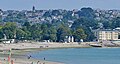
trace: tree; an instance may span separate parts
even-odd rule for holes
[[[48,27],[49,25],[45,23],[44,22],[41,26],[42,34],[42,40],[49,40]]]
[[[87,41],[92,41],[94,38],[94,34],[92,33],[91,28],[93,28],[93,29],[97,28],[98,24],[99,23],[95,22],[95,20],[90,19],[83,17],[81,17],[81,18],[74,21],[74,24],[73,22],[71,29],[72,27],[72,31],[76,31],[78,28],[82,28],[83,29],[85,34],[87,35],[86,39],[83,40]]]
[[[79,39],[85,39],[87,36],[82,28],[79,28],[75,30],[73,34],[76,40],[79,41],[81,40]]]
[[[57,39],[57,34],[56,36],[57,30],[53,27],[55,26],[51,26],[49,29],[48,33],[49,35],[49,39],[53,41],[56,41]]]
[[[36,40],[41,40],[42,38],[42,31],[38,30],[36,30],[31,33],[33,39]]]
[[[99,25],[98,24],[94,19],[90,19],[85,17],[81,17],[81,18],[75,20],[72,26],[73,30],[74,29],[78,27],[83,26],[95,28]]]
[[[89,8],[81,8],[81,11],[78,11],[79,16],[81,17],[94,18],[94,10],[93,9],[88,7]]]
[[[59,15],[60,15],[60,14],[59,10],[53,10],[52,13],[52,15],[56,16]]]
[[[46,17],[50,17],[51,15],[52,14],[48,11],[46,11],[43,16]]]
[[[1,28],[0,31],[0,39],[4,38],[3,32]]]
[[[29,28],[30,30],[29,31],[31,34],[31,38],[35,40],[41,40],[42,36],[41,24],[34,24]]]
[[[114,18],[112,21],[111,25],[112,29],[119,27],[120,27],[120,17],[116,17],[118,18]]]
[[[23,26],[22,29],[27,35],[24,37],[24,39],[29,40],[33,39],[32,38],[31,36],[30,27],[29,29],[25,26]]]
[[[106,29],[111,29],[112,25],[111,27],[111,22],[107,21],[104,21],[103,23],[103,27]]]
[[[16,39],[20,39],[18,40],[24,39],[27,34],[26,32],[21,29],[17,29],[16,32]]]
[[[7,22],[3,28],[2,27],[3,33],[8,37],[6,38],[11,39],[15,38],[16,30],[17,28],[16,23],[12,22]]]
[[[58,42],[61,41],[63,42],[66,36],[70,36],[71,35],[71,31],[69,27],[64,25],[65,24],[61,24],[59,28],[57,30],[57,40]]]
[[[27,27],[29,29],[31,26],[29,22],[25,22],[23,26]]]

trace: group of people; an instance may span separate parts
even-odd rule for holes
[[[29,54],[28,59],[31,59],[32,56],[30,55]],[[41,64],[39,60],[37,63],[37,64]],[[43,60],[45,61],[46,59],[44,56]],[[30,64],[35,64],[33,62]],[[45,64],[45,63],[46,62],[42,63]]]
[[[40,61],[38,61],[37,64],[45,64],[45,61],[44,63],[40,63]],[[30,64],[35,64],[33,62]]]

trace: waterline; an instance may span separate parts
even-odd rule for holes
[[[46,59],[47,60],[49,61],[62,62],[66,64],[120,64],[120,60],[119,62],[120,56],[120,48],[71,48],[67,49],[54,49],[46,50],[34,53],[32,53],[32,56],[35,58],[43,60],[44,56]]]

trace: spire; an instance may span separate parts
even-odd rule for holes
[[[35,6],[33,6],[32,11],[35,12]]]

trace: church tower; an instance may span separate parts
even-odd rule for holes
[[[35,12],[35,6],[33,6],[32,11]]]

